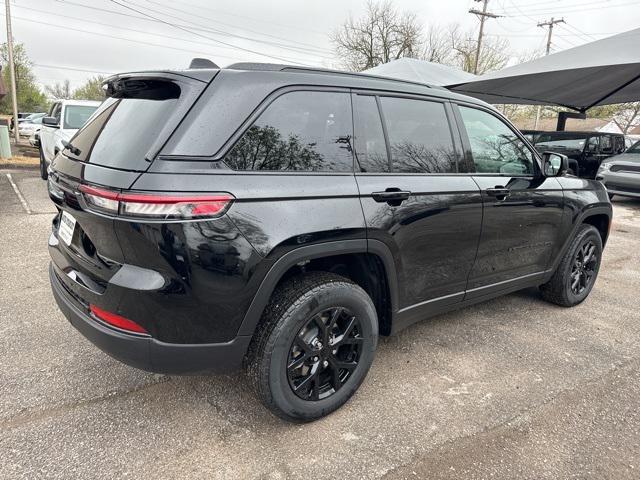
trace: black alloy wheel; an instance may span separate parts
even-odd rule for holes
[[[572,307],[584,301],[590,293],[596,281],[601,261],[603,247],[601,234],[593,225],[581,224],[578,229],[573,239],[552,276],[546,283],[540,286],[541,292],[544,299],[552,303],[566,307]]]
[[[296,395],[302,399],[315,401],[329,397],[338,391],[344,384],[358,365],[361,354],[363,342],[359,320],[345,307],[332,307],[315,314],[300,330],[291,345],[287,366],[287,373],[289,384]]]
[[[289,421],[304,422],[316,420],[336,410],[351,398],[365,378],[374,358],[378,335],[378,321],[376,309],[370,296],[350,279],[330,272],[312,271],[293,276],[282,283],[273,293],[250,345],[246,361],[247,372],[258,398],[276,415]]]
[[[570,279],[570,287],[572,292],[576,295],[581,295],[586,289],[590,287],[596,276],[596,268],[598,264],[597,248],[592,240],[587,240],[577,251],[574,257],[574,261],[572,267]]]

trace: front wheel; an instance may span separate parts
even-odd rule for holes
[[[274,414],[289,421],[306,422],[320,418],[339,408],[354,394],[364,379],[372,363],[377,343],[378,329],[377,315],[372,300],[362,288],[344,277],[326,272],[311,272],[290,279],[278,287],[265,311],[248,356],[247,372],[259,398]]]
[[[602,241],[598,230],[593,225],[583,224],[579,228],[577,233],[550,281],[540,287],[544,299],[561,306],[569,307],[577,305],[586,299],[593,287],[596,280],[600,265],[602,253]]]
[[[40,146],[39,151],[40,160],[39,163],[40,175],[43,180],[47,180],[48,176],[48,173],[43,151],[42,146]]]

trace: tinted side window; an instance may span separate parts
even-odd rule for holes
[[[460,106],[460,111],[469,140],[476,173],[524,174],[534,174],[533,161],[533,154],[522,140],[502,121],[493,115],[478,109]]]
[[[376,98],[372,96],[355,95],[354,100],[355,140],[356,159],[362,172],[390,172],[390,166],[387,155],[386,146],[382,124],[377,105]]]
[[[392,159],[392,171],[406,173],[442,173],[457,172],[456,155],[445,109],[444,104],[430,101],[391,97],[381,97],[381,105],[386,124]]]
[[[246,132],[226,156],[225,161],[231,168],[239,170],[302,171],[339,171],[344,172],[353,170],[353,159],[351,150],[352,124],[350,95],[348,93],[298,91],[285,94],[273,101]]]

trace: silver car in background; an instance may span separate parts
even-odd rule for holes
[[[617,195],[640,198],[640,140],[630,147],[623,153],[606,159],[600,166],[596,176],[596,179],[601,181],[606,187],[610,198]]]

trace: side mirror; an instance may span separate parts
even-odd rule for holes
[[[42,122],[45,125],[53,127],[59,127],[59,123],[57,118],[48,116],[47,117],[43,117]]]
[[[567,172],[569,167],[568,162],[568,156],[554,152],[549,151],[545,151],[542,155],[543,165],[543,172],[546,177],[555,177],[560,176]]]

